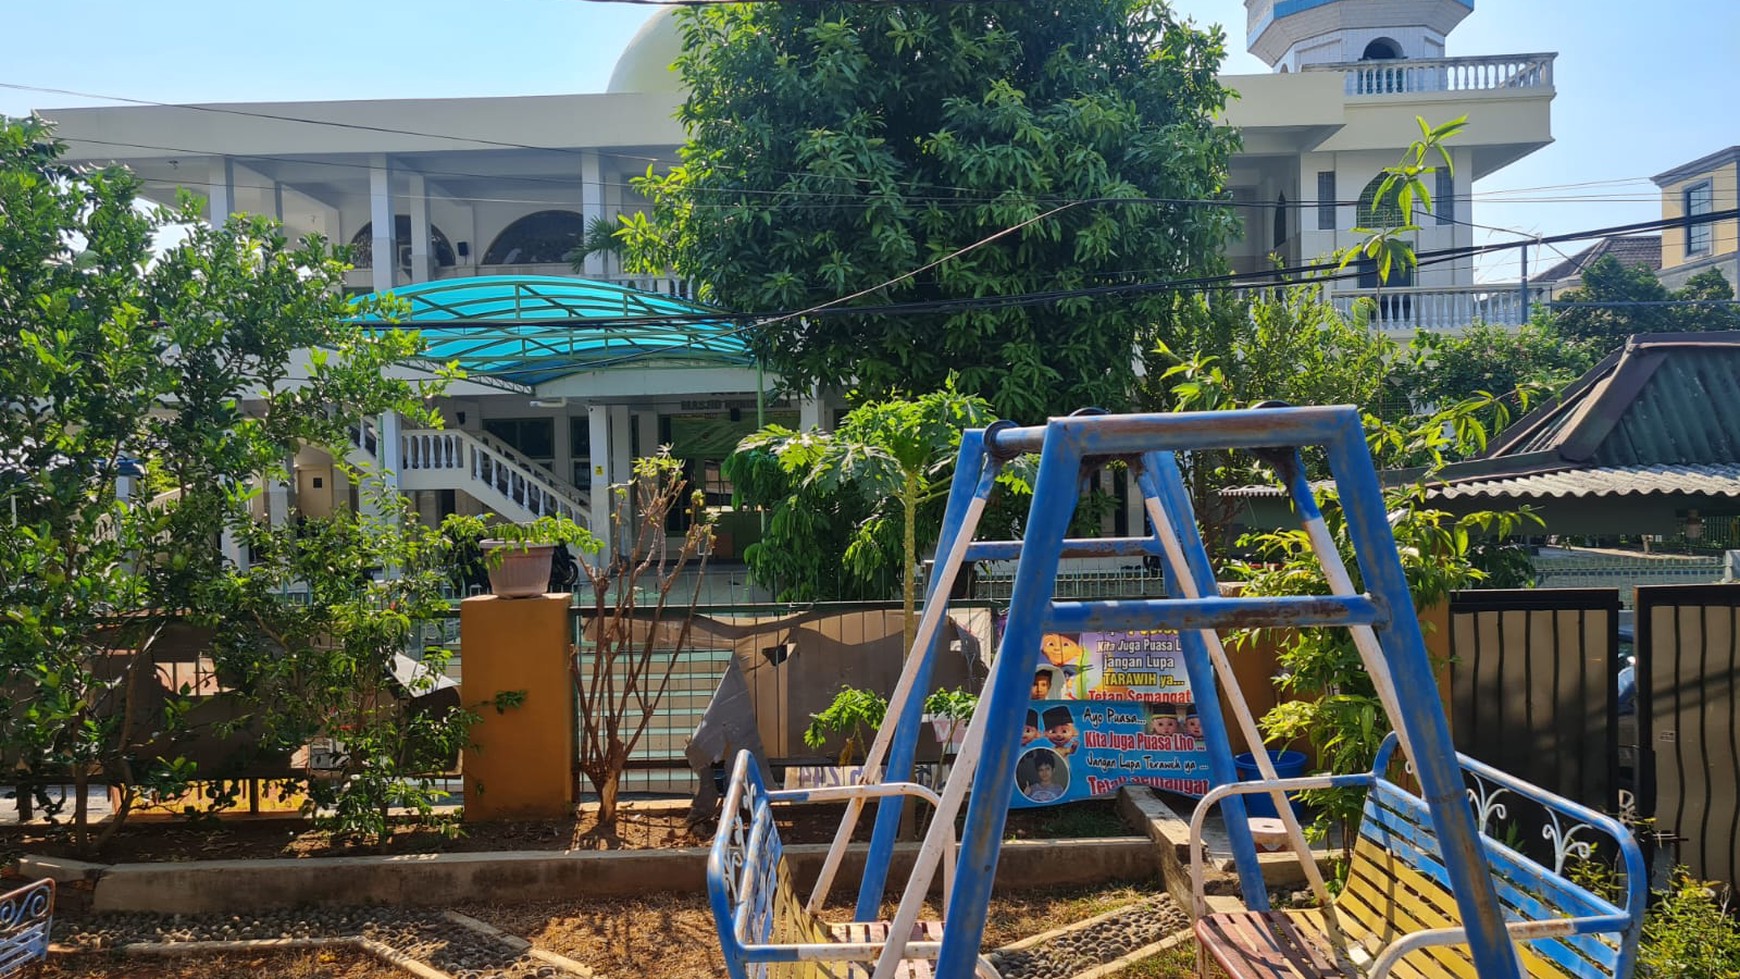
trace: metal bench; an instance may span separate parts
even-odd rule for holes
[[[1217,788],[1204,797],[1191,819],[1192,877],[1198,943],[1231,979],[1389,979],[1476,979],[1478,972],[1466,949],[1466,934],[1425,801],[1384,777],[1397,737],[1389,736],[1371,774],[1240,783]],[[1524,975],[1542,978],[1629,979],[1648,885],[1637,841],[1617,821],[1458,754],[1481,831],[1480,843]],[[1203,867],[1202,831],[1208,809],[1229,795],[1352,786],[1367,788],[1364,813],[1343,888],[1327,909],[1207,913]],[[1567,857],[1593,858],[1597,833],[1609,837],[1613,850],[1602,849],[1603,858],[1620,856],[1626,905],[1621,907],[1564,876]],[[1553,855],[1550,868],[1492,836],[1494,819],[1514,819],[1512,808],[1525,801],[1541,809],[1540,836]]]
[[[865,979],[888,938],[889,921],[826,923],[816,916],[796,891],[776,828],[772,806],[779,803],[834,802],[893,796],[914,796],[935,805],[939,798],[929,788],[913,783],[886,783],[801,790],[767,791],[751,753],[743,750],[736,758],[708,863],[709,896],[729,976],[738,979]],[[941,923],[922,920],[913,927],[898,974],[903,979],[929,979],[940,945]],[[994,968],[981,957],[975,970],[984,979],[1000,979]]]
[[[45,879],[0,895],[0,976],[13,975],[32,963],[46,960],[54,907],[55,885],[53,879]]]

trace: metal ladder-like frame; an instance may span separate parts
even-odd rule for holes
[[[1522,979],[1480,844],[1437,688],[1357,411],[1346,406],[1141,415],[1080,414],[1025,428],[1006,423],[964,433],[918,637],[864,765],[865,782],[909,779],[946,599],[967,561],[1018,559],[1007,624],[985,688],[906,886],[874,979],[891,979],[939,865],[944,873],[945,922],[936,973],[942,979],[966,979],[974,975],[1021,744],[1022,722],[1045,631],[1177,629],[1215,783],[1238,781],[1218,690],[1226,686],[1235,723],[1249,744],[1261,745],[1218,633],[1254,627],[1348,626],[1417,777],[1441,847],[1476,969],[1483,979]],[[1252,598],[1220,596],[1174,453],[1213,449],[1254,451],[1276,468],[1307,534],[1333,594]],[[1155,533],[1152,537],[1068,539],[1083,471],[1117,459],[1132,467]],[[1057,601],[1053,589],[1061,558],[1156,555],[1167,565],[1168,599]],[[1031,507],[1021,541],[974,541],[977,526],[1003,463],[1033,452],[1039,457]],[[1325,449],[1366,593],[1356,593],[1306,479],[1298,450],[1307,445]],[[876,919],[902,811],[901,801],[881,801],[857,905],[856,920]],[[1267,893],[1241,800],[1223,801],[1227,830],[1246,906],[1266,911]],[[818,909],[828,893],[863,803],[853,801],[808,903]],[[1290,808],[1276,791],[1276,810],[1319,898],[1327,895]],[[947,832],[971,790],[958,856]],[[1277,777],[1265,751],[1254,754],[1265,782]]]

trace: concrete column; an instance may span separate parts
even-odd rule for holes
[[[234,162],[228,156],[211,159],[208,193],[208,219],[213,226],[221,226],[235,210],[235,193]]]
[[[281,227],[284,222],[284,189],[283,184],[277,181],[272,181],[272,187],[273,217]]]
[[[605,552],[599,556],[607,561],[610,553],[610,499],[608,469],[610,440],[608,406],[596,403],[587,405],[590,445],[590,484],[589,489],[591,510],[590,529],[605,544]]]
[[[524,691],[524,700],[511,710],[481,710],[482,721],[473,727],[462,755],[465,821],[562,818],[571,815],[575,799],[576,713],[569,667],[570,595],[563,594],[505,600],[492,595],[465,599],[461,604],[461,646],[466,656],[459,689],[461,704],[487,703],[504,691]]]
[[[630,418],[629,407],[625,404],[612,404],[608,409],[610,435],[609,448],[609,482],[616,484],[629,482],[632,475],[632,464]],[[621,553],[626,554],[632,549],[632,535],[637,531],[633,510],[633,496],[631,492],[619,505],[627,510],[618,516],[624,529],[617,543]],[[594,446],[594,457],[599,452]]]
[[[378,461],[383,472],[384,485],[395,494],[400,494],[400,471],[402,467],[402,419],[398,412],[389,410],[381,415],[380,420]]]
[[[292,470],[288,479],[274,477],[267,481],[265,492],[266,512],[269,526],[277,529],[288,525],[291,506],[291,485],[295,477]]]
[[[409,188],[407,198],[409,209],[411,241],[411,281],[418,283],[430,281],[434,266],[430,255],[431,239],[429,204],[426,182],[422,174],[413,172],[408,174]]]
[[[827,408],[827,404],[820,391],[819,386],[814,386],[808,396],[797,399],[799,411],[799,430],[808,432],[812,430],[829,431],[833,429],[831,415]]]
[[[243,547],[230,528],[226,527],[221,533],[220,542],[220,551],[224,560],[239,570],[246,570],[248,565]]]
[[[370,169],[370,208],[372,228],[372,289],[377,292],[390,291],[395,284],[395,271],[397,259],[394,238],[395,211],[391,190],[392,175],[385,155],[376,155]]]
[[[604,187],[600,156],[595,150],[582,150],[580,162],[582,186],[581,197],[582,204],[581,213],[584,221],[588,227],[596,219],[601,219],[605,217],[604,198]],[[607,273],[607,256],[595,254],[587,257],[584,264],[584,275],[589,278],[600,278]]]
[[[638,455],[645,457],[655,455],[659,447],[659,415],[655,409],[634,414],[637,427]]]

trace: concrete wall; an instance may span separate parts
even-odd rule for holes
[[[623,897],[663,892],[694,894],[705,890],[706,849],[476,853],[290,860],[232,860],[105,866],[26,856],[21,864],[24,874],[69,880],[96,879],[92,910],[168,914],[256,912],[316,905],[386,904],[408,906],[438,906],[467,902],[511,904],[526,901]],[[1124,881],[1151,881],[1159,874],[1159,855],[1145,836],[1091,840],[1008,841],[1002,845],[995,881],[999,889],[1015,890]],[[800,891],[812,883],[828,847],[803,843],[784,848]],[[836,881],[836,893],[848,894],[862,874],[865,848],[849,850]],[[903,886],[918,844],[897,846],[888,879],[894,888]]]
[[[1719,212],[1740,207],[1740,160],[1731,160],[1702,172],[1684,176],[1662,185],[1662,217],[1669,220],[1685,217],[1685,196],[1688,189],[1707,182],[1711,184],[1713,211]],[[1711,251],[1694,254],[1687,252],[1688,228],[1670,227],[1663,229],[1662,269],[1665,278],[1680,266],[1695,264],[1702,270],[1713,259],[1740,252],[1740,219],[1714,222]]]

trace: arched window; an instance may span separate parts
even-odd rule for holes
[[[585,222],[580,214],[566,210],[546,210],[529,214],[514,221],[497,236],[486,251],[482,261],[483,265],[511,265],[565,263],[569,252],[579,246],[584,236]]]
[[[1357,211],[1357,227],[1375,229],[1400,226],[1406,223],[1394,187],[1381,203],[1377,199],[1378,191],[1386,179],[1386,175],[1380,174],[1367,184],[1359,197]]]
[[[372,222],[364,224],[351,239],[352,259],[354,266],[359,269],[373,268],[372,259],[373,233]],[[430,255],[435,267],[453,267],[456,263],[455,253],[446,235],[433,223],[430,227]],[[411,241],[411,223],[409,215],[396,215],[394,221],[394,237],[395,251],[399,253],[399,266],[408,270]]]
[[[1399,43],[1389,38],[1379,38],[1370,42],[1364,50],[1361,60],[1397,60],[1404,57]]]
[[[1289,218],[1287,197],[1283,191],[1279,196],[1275,209],[1273,232],[1273,247],[1279,249],[1284,245],[1288,237]]]

